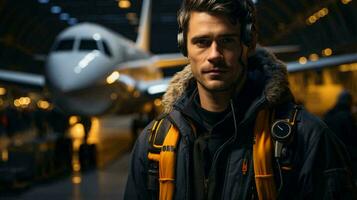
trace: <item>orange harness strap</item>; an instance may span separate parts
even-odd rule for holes
[[[254,132],[255,136],[255,142],[253,146],[253,160],[255,179],[256,187],[259,199],[263,200],[273,200],[277,198],[277,192],[276,185],[274,180],[273,167],[273,143],[271,137],[270,131],[271,125],[270,113],[268,109],[260,111],[257,116],[255,124],[255,128]]]
[[[166,136],[160,153],[159,170],[159,182],[160,186],[159,193],[159,199],[162,200],[169,200],[173,199],[173,197],[175,186],[175,177],[176,155],[176,147],[178,142],[179,136],[179,132],[177,128],[174,126],[172,124]]]

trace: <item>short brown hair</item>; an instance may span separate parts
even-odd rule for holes
[[[252,32],[250,33],[253,40],[253,46],[255,46],[256,28],[256,10],[254,4],[251,0],[183,0],[181,7],[178,13],[177,19],[179,27],[179,33],[182,33],[183,40],[182,43],[178,45],[186,48],[186,38],[188,30],[188,26],[191,14],[191,12],[195,11],[200,12],[206,12],[214,14],[220,14],[228,17],[233,25],[238,23],[238,22],[242,25],[248,23],[252,25]]]

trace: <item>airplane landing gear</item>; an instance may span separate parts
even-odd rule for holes
[[[80,120],[84,127],[84,131],[83,144],[80,146],[79,151],[79,159],[82,171],[83,170],[84,171],[95,168],[96,166],[96,145],[94,144],[88,144],[88,140],[89,134],[91,128],[92,122],[90,117],[87,117],[85,116],[80,118],[82,119]]]

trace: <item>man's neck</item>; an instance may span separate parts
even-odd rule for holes
[[[229,103],[231,97],[232,91],[229,90],[225,91],[214,92],[208,91],[199,84],[198,85],[198,90],[200,101],[201,107],[206,110],[208,111],[215,112],[220,112],[224,111],[227,107]]]

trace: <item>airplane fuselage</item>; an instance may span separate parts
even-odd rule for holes
[[[134,43],[115,33],[101,26],[89,23],[84,23],[69,28],[60,33],[55,42],[46,62],[46,81],[51,89],[55,103],[68,113],[80,115],[99,115],[105,112],[112,107],[115,101],[121,101],[121,103],[130,98],[131,92],[127,83],[122,83],[116,80],[112,83],[108,83],[107,79],[114,71],[120,71],[117,66],[122,63],[135,60],[148,59],[150,54],[137,48]],[[139,78],[142,71],[141,77],[145,77],[146,70],[138,70],[138,67],[135,72]],[[159,73],[155,69],[153,73]]]

